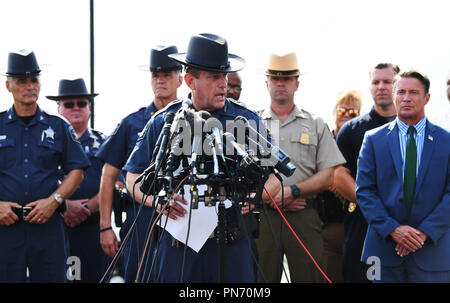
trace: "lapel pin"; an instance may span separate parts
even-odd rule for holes
[[[433,137],[429,135],[428,138],[430,141],[433,141]]]

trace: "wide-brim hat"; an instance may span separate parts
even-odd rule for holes
[[[264,74],[268,76],[286,77],[297,76],[301,75],[298,65],[297,56],[293,51],[288,53],[276,53],[270,54],[268,63],[267,67],[264,71]]]
[[[59,83],[58,96],[45,96],[51,100],[58,101],[63,99],[86,98],[92,98],[97,96],[97,93],[92,94],[88,92],[84,81],[82,78],[80,78],[73,80],[62,79]]]
[[[35,76],[40,75],[41,70],[37,62],[36,57],[33,51],[25,49],[19,51],[15,52],[10,52],[8,56],[8,62],[6,74],[2,74],[5,75],[3,76],[20,78],[31,77]]]
[[[168,56],[170,54],[178,53],[177,47],[173,45],[171,46],[165,46],[159,45],[151,48],[149,70],[152,72],[170,71],[175,70],[182,69],[182,65]]]
[[[245,67],[245,60],[242,58],[236,55],[228,53],[228,45],[226,39],[215,34],[203,33],[191,37],[189,43],[188,48],[186,53],[179,53],[168,55],[172,58],[183,65],[206,71],[225,73],[239,71]]]

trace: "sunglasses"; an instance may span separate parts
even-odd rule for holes
[[[354,118],[358,116],[359,115],[359,111],[355,109],[348,109],[340,107],[339,107],[335,110],[337,110],[337,114],[340,116],[344,116],[347,112],[349,117]]]
[[[70,102],[65,102],[61,104],[65,107],[65,108],[70,109],[74,108],[76,102],[78,108],[85,108],[88,104],[88,102],[84,101],[72,102],[74,101],[68,101]]]

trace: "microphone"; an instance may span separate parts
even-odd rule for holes
[[[164,125],[162,130],[159,136],[154,150],[159,152],[153,153],[152,162],[155,165],[151,165],[135,180],[135,184],[139,182],[147,175],[152,171],[157,172],[161,166],[163,157],[166,150],[169,139],[171,132],[170,130],[175,114],[174,112],[166,112],[164,119]],[[156,158],[155,156],[156,153]]]
[[[231,133],[227,132],[224,133],[225,140],[227,145],[231,145],[236,151],[238,155],[242,157],[242,160],[244,168],[249,166],[254,163],[254,162],[251,156],[243,149],[236,143],[235,138]]]
[[[196,157],[201,150],[199,148],[202,140],[198,135],[193,137],[193,133],[198,132],[198,124],[201,127],[204,122],[201,117],[200,112],[195,112],[192,108],[186,107],[184,111],[179,111],[175,117],[172,127],[172,132],[175,136],[172,140],[169,156],[167,157],[166,174],[172,176],[174,171],[179,165],[182,155],[193,155]],[[185,143],[189,141],[189,145]],[[193,145],[191,143],[193,139]],[[183,147],[180,147],[182,143]]]
[[[218,154],[221,155],[223,154],[223,146],[222,137],[220,134],[220,130],[216,127],[214,127],[210,130],[212,130],[212,135],[214,136],[216,144]]]
[[[204,128],[206,132],[211,132],[215,142],[215,147],[218,155],[223,155],[222,125],[220,121],[216,118],[212,117],[210,113],[208,112],[202,111],[201,115],[202,117],[205,121],[205,126]]]
[[[191,156],[191,162],[190,164],[194,175],[195,173],[196,175],[196,170],[197,158],[200,153],[201,155],[202,150],[203,140],[203,126],[206,120],[202,117],[209,117],[211,116],[208,112],[204,111],[194,112],[193,126],[190,130],[194,129],[194,133],[192,141]],[[196,131],[195,131],[199,125],[200,127],[200,132]]]
[[[167,146],[171,133],[171,126],[174,119],[175,112],[167,112],[164,119],[165,123],[162,130],[160,134],[160,137],[162,137],[161,141],[161,145],[159,148],[158,153],[155,160],[155,171],[157,172],[161,166],[162,165],[162,161],[165,151],[166,153]]]
[[[296,168],[290,161],[289,157],[282,149],[277,146],[273,145],[268,141],[255,129],[249,124],[247,119],[242,116],[237,116],[234,121],[244,123],[246,130],[248,130],[248,135],[246,132],[246,138],[250,141],[248,142],[254,144],[266,154],[269,153],[270,155],[270,163],[275,163],[275,165],[269,165],[274,167],[283,174],[288,177],[293,175]],[[251,138],[257,138],[257,142]]]

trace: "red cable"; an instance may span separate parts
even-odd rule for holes
[[[312,256],[308,250],[299,238],[286,219],[274,201],[272,197],[266,188],[264,187],[265,192],[267,193],[271,201],[272,201],[276,208],[278,212],[295,237],[300,244],[313,262],[316,267],[320,272],[326,279],[329,283],[333,283],[323,271]]]

